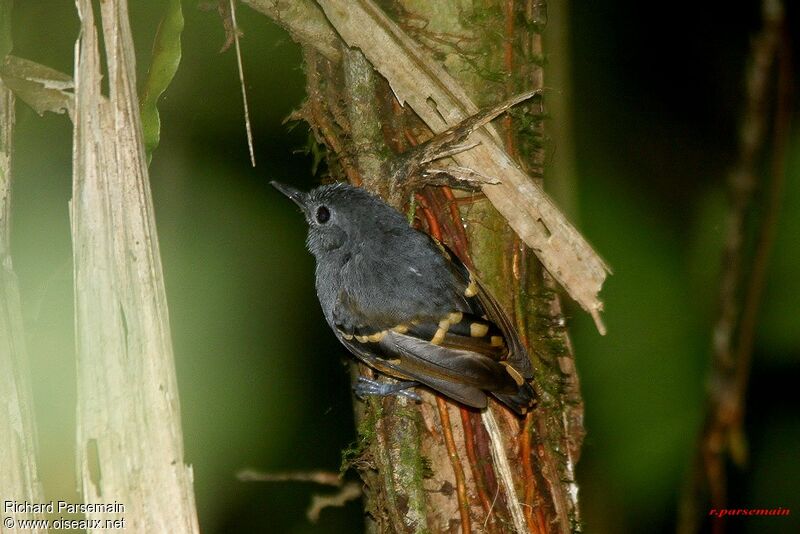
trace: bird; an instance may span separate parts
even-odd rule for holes
[[[373,369],[396,380],[382,382],[360,377],[355,389],[358,396],[402,394],[418,399],[408,388],[423,386],[462,404],[479,410],[486,408],[490,394],[521,416],[535,405],[532,364],[513,324],[483,283],[444,245],[427,234],[412,227],[404,215],[367,190],[342,182],[323,185],[306,192],[272,180],[272,185],[300,208],[308,225],[307,248],[315,258],[316,291],[326,321],[338,339],[354,356]]]

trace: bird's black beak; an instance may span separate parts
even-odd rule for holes
[[[277,190],[297,204],[305,213],[306,211],[306,202],[307,194],[299,190],[285,184],[280,183],[276,181],[271,181],[270,184],[277,189]]]

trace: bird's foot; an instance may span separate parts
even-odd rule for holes
[[[419,385],[419,382],[409,381],[401,381],[385,382],[373,380],[359,375],[358,380],[353,389],[356,395],[361,399],[371,396],[378,396],[382,397],[394,395],[403,396],[416,402],[422,402],[421,397],[415,392],[408,389]]]

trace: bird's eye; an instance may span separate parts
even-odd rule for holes
[[[325,224],[330,218],[330,213],[327,207],[323,206],[319,206],[316,212],[316,221],[320,224]]]

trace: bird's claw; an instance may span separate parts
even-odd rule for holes
[[[422,402],[421,397],[415,392],[408,389],[419,385],[417,382],[411,381],[382,382],[359,376],[356,384],[353,388],[356,395],[361,399],[371,396],[377,396],[382,397],[396,395],[405,397],[416,402]]]

